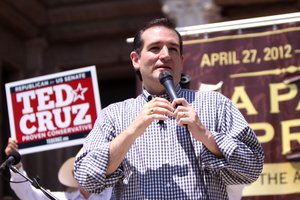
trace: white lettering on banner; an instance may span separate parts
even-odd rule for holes
[[[86,115],[87,112],[89,108],[89,104],[87,103],[83,104],[77,105],[72,106],[72,112],[73,114],[77,113],[77,115],[76,115],[73,123],[75,124],[73,125],[79,125],[89,123],[91,122],[91,117],[90,115]]]
[[[36,95],[37,97],[38,103],[37,110],[40,111],[51,109],[68,105],[73,101],[74,96],[72,92],[73,90],[71,86],[64,84],[60,85],[59,85],[42,88],[35,90],[23,92],[16,95],[17,102],[23,102],[23,106],[22,113],[24,114],[33,112],[33,109],[31,105],[31,100],[32,100],[36,99]],[[50,100],[50,95],[54,95],[55,93],[55,102],[54,100]],[[63,99],[63,93],[67,96]]]
[[[64,77],[64,81],[67,82],[80,79],[86,78],[86,74],[84,73],[81,73],[77,74],[71,75]]]
[[[39,134],[27,135],[22,136],[22,140],[23,142],[28,141],[30,141],[40,139],[44,139],[46,137],[46,133],[37,133]]]
[[[82,103],[84,104],[80,104],[66,107],[62,108],[54,109],[51,111],[44,111],[36,113],[28,114],[22,116],[20,120],[20,128],[24,135],[25,134],[32,134],[37,131],[40,132],[44,132],[48,130],[55,130],[58,128],[63,128],[67,127],[71,125],[71,113],[75,115],[74,122],[73,120],[74,125],[79,125],[91,123],[92,120],[90,115],[87,114],[88,111],[90,106],[89,103]],[[61,109],[63,111],[65,118],[63,123],[63,121],[61,113]],[[33,124],[37,121],[38,125],[37,127]]]
[[[82,132],[87,131],[92,129],[92,124],[87,124],[85,125],[78,126],[74,127],[71,127],[63,129],[51,131],[48,131],[47,134],[48,137],[56,137],[58,136],[67,134],[73,132]]]
[[[69,137],[67,136],[62,136],[64,137],[59,137],[46,139],[47,144],[51,144],[61,142],[70,140],[69,139]]]
[[[53,88],[53,89],[55,93],[56,98],[56,102],[55,107],[61,107],[69,105],[73,100],[72,90],[74,90],[69,85],[61,84],[62,85],[58,85],[54,87]],[[63,94],[67,95],[65,99],[63,99]]]
[[[67,106],[69,107],[65,107],[61,109],[62,108],[54,109],[52,110],[54,117],[57,127],[61,128],[65,128],[69,126],[71,122],[71,107]],[[62,112],[60,111],[63,111],[64,121],[62,120],[61,115]]]
[[[21,93],[16,93],[16,101],[21,103],[23,105],[22,110],[23,115],[20,119],[19,126],[23,134],[28,135],[38,132],[42,132],[53,131],[59,129],[63,129],[69,127],[73,123],[74,126],[82,125],[91,123],[92,119],[88,112],[90,107],[89,103],[85,103],[73,105],[70,105],[74,102],[78,100],[78,96],[80,96],[80,99],[84,100],[84,94],[89,88],[82,88],[80,82],[75,90],[69,85],[64,84],[42,88],[30,91],[26,91]],[[34,105],[33,101],[34,99],[37,103],[36,111],[34,113],[33,105]]]
[[[16,86],[15,89],[16,92],[20,92],[25,90],[29,90],[41,87],[48,86],[50,84],[49,80],[45,80],[47,81],[42,81],[28,84],[19,86]]]
[[[62,141],[62,137],[55,137],[57,138],[52,138],[46,139],[47,144],[57,143]]]
[[[36,97],[35,93],[33,92],[35,91],[28,91],[26,92],[18,93],[16,96],[16,97],[17,102],[23,102],[23,107],[22,112],[23,114],[28,113],[29,113],[33,112],[33,108],[31,106],[30,101],[31,99],[35,99]]]
[[[45,132],[22,136],[22,142],[30,141],[48,138],[54,138],[54,137],[58,138],[58,137],[62,138],[62,141],[68,141],[70,137],[66,136],[62,136],[70,133],[79,132],[90,131],[92,128],[92,123],[87,124],[73,127],[69,127],[57,130],[48,131],[46,134]],[[56,142],[58,141],[54,140],[47,139],[47,144]],[[61,141],[60,138],[59,140]]]

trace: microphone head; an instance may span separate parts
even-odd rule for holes
[[[163,84],[164,84],[165,81],[169,80],[173,81],[173,78],[170,72],[166,71],[162,71],[159,76],[160,83]]]
[[[7,157],[13,156],[12,157],[14,158],[14,162],[11,164],[14,165],[18,164],[21,160],[21,156],[19,152],[18,151],[14,151],[10,153]]]

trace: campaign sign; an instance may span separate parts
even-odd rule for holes
[[[26,154],[76,145],[82,144],[84,139],[90,131],[94,123],[101,108],[99,91],[95,66],[91,66],[78,69],[37,77],[5,84],[8,107],[9,118],[11,133],[11,137],[17,140],[19,149],[21,154]]]

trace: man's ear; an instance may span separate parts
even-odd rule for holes
[[[135,51],[132,51],[130,54],[130,59],[131,57],[132,64],[135,70],[135,71],[139,71],[139,64],[140,58],[139,54]]]

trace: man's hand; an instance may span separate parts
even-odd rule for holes
[[[7,156],[11,154],[12,152],[17,151],[18,151],[18,146],[17,141],[11,138],[9,138],[8,141],[8,143],[5,149],[5,152]],[[22,163],[20,162],[16,165],[15,166],[16,168],[20,168],[22,165]]]

